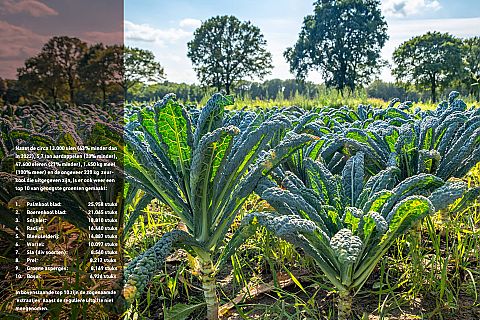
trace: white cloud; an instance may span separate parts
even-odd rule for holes
[[[386,17],[402,17],[421,14],[427,12],[439,10],[441,6],[440,2],[436,0],[386,0],[382,2],[382,10]]]
[[[18,1],[14,0],[4,0],[0,8],[1,11],[11,14],[21,13],[24,12],[30,14],[31,16],[38,17],[45,16],[58,15],[58,12],[52,8],[41,2],[36,0],[22,0]]]
[[[168,80],[176,82],[187,82],[192,83],[196,81],[196,76],[190,61],[187,57],[187,48],[186,43],[193,38],[193,31],[195,27],[202,23],[198,20],[192,19],[184,19],[177,22],[179,26],[170,28],[157,28],[147,24],[140,24],[129,21],[124,21],[124,29],[125,45],[138,47],[152,51],[165,70]]]
[[[422,35],[430,31],[447,32],[454,36],[462,38],[472,37],[478,35],[477,29],[480,24],[480,17],[475,18],[462,18],[438,19],[399,20],[387,21],[389,25],[388,33],[390,37],[382,51],[382,57],[391,61],[394,50],[404,42],[413,37]],[[392,81],[394,80],[389,68],[384,68],[382,71],[381,78],[386,81]]]
[[[141,42],[154,42],[162,46],[168,43],[174,42],[191,36],[192,32],[190,31],[186,31],[180,28],[176,28],[162,29],[155,28],[147,24],[138,24],[125,20],[124,23],[124,36],[126,40]]]
[[[187,43],[193,36],[193,32],[189,32],[179,26],[172,29],[161,29],[163,38],[162,42],[155,41],[155,36],[150,37],[151,41],[135,40],[129,37],[125,44],[141,47],[153,51],[157,59],[165,68],[168,80],[178,82],[186,82],[191,83],[198,82],[190,61],[187,57]],[[478,35],[477,29],[480,24],[480,17],[474,18],[442,19],[397,19],[393,17],[387,18],[389,39],[382,51],[382,59],[391,60],[394,49],[403,42],[415,36],[421,35],[429,31],[448,32],[455,36],[463,38]],[[267,75],[266,79],[278,78],[285,79],[295,77],[289,71],[289,66],[283,56],[284,50],[294,44],[298,37],[298,32],[303,21],[290,19],[265,19],[257,23],[265,37],[267,41],[267,48],[272,54],[274,68],[271,75]],[[394,81],[389,68],[383,68],[380,78],[385,81]],[[316,71],[311,70],[307,79],[316,82],[322,82],[321,75]],[[165,35],[170,30],[182,30],[181,36]],[[152,27],[147,27],[144,36],[150,33],[157,35],[157,31],[151,31]]]
[[[182,20],[181,20],[179,24],[180,27],[183,28],[190,30],[196,29],[196,28],[200,27],[201,23],[201,21],[197,19],[187,18]]]

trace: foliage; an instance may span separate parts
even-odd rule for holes
[[[379,7],[379,1],[373,0],[357,0],[353,1],[316,1],[314,14],[306,16],[297,43],[285,51],[284,56],[290,64],[290,70],[295,73],[298,78],[305,78],[310,69],[319,70],[327,86],[342,90],[347,87],[353,92],[359,85],[367,83],[378,70],[382,63],[380,57],[380,51],[388,37],[386,32],[387,26]]]
[[[198,78],[202,84],[215,87],[219,91],[224,87],[228,95],[238,81],[253,77],[257,77],[262,78],[269,73],[272,68],[271,55],[266,49],[266,41],[261,33],[259,28],[255,26],[250,22],[242,22],[233,16],[217,16],[204,21],[200,27],[194,33],[194,39],[188,43],[188,51],[187,56],[191,59]]]
[[[72,153],[67,149],[83,146],[104,146],[121,145],[122,135],[121,118],[117,115],[111,115],[100,107],[96,106],[80,106],[72,107],[67,110],[55,110],[47,106],[40,105],[31,107],[7,106],[0,109],[0,178],[2,186],[0,192],[0,214],[3,224],[13,231],[18,226],[21,232],[26,232],[26,212],[21,212],[21,223],[15,223],[15,215],[12,209],[14,201],[24,204],[26,200],[61,201],[67,212],[63,218],[82,230],[88,230],[90,223],[88,213],[90,209],[87,204],[93,201],[116,202],[122,186],[122,181],[120,168],[122,159],[117,159],[116,166],[111,166],[116,175],[116,183],[106,192],[93,190],[88,192],[80,191],[52,191],[39,193],[24,191],[18,191],[15,187],[15,179],[19,178],[15,172],[15,155],[28,152],[34,160],[39,151],[17,151],[15,147],[41,147],[58,149],[57,153],[66,155]],[[62,169],[57,166],[60,159],[53,161],[42,158],[41,162],[51,162],[47,166],[53,171]],[[58,173],[42,176],[46,178],[58,178]],[[69,178],[85,178],[77,174],[70,174]],[[64,160],[75,163],[78,159]],[[76,183],[82,187],[89,183]],[[44,151],[51,154],[52,150]]]
[[[160,63],[156,61],[153,52],[144,49],[125,47],[123,55],[124,62],[123,66],[124,70],[124,75],[122,85],[124,92],[124,96],[126,96],[128,89],[132,87],[135,84],[141,82],[157,82],[164,79],[164,70]]]
[[[466,71],[466,79],[465,79],[467,87],[469,87],[471,93],[476,97],[476,101],[479,102],[480,100],[480,37],[476,37],[468,38],[463,40],[463,47],[462,49],[463,59]]]
[[[396,66],[392,71],[397,80],[415,84],[418,88],[430,88],[431,92],[432,100],[435,103],[437,99],[437,88],[447,86],[454,79],[459,77],[463,73],[461,50],[461,41],[447,33],[433,32],[427,32],[426,34],[414,37],[400,45],[393,53],[393,59]]]
[[[359,290],[373,271],[376,265],[398,238],[422,218],[436,210],[444,208],[466,194],[466,183],[446,183],[441,179],[432,175],[424,174],[413,176],[397,184],[400,170],[394,167],[385,170],[365,181],[364,160],[363,153],[359,153],[348,160],[340,176],[335,176],[330,173],[323,163],[305,159],[307,177],[304,181],[289,172],[277,177],[278,185],[267,179],[259,189],[261,196],[271,204],[278,213],[255,213],[248,215],[243,223],[248,229],[252,224],[264,226],[270,231],[301,248],[315,260],[322,271],[340,294],[338,319],[351,319],[351,294]],[[240,235],[245,230],[240,229]]]
[[[204,108],[187,110],[170,95],[152,107],[146,107],[130,111],[126,128],[125,170],[130,184],[169,206],[185,225],[185,230],[180,238],[173,237],[171,241],[163,237],[159,243],[146,251],[139,260],[132,261],[128,268],[124,296],[130,301],[141,294],[148,280],[162,264],[169,248],[181,246],[194,256],[197,262],[196,270],[202,283],[207,309],[207,318],[214,319],[218,317],[218,300],[216,291],[215,276],[220,267],[241,242],[229,243],[226,250],[221,250],[224,238],[242,205],[253,191],[258,181],[281,161],[310,140],[310,136],[290,134],[273,148],[269,148],[271,141],[283,133],[291,125],[286,117],[280,114],[274,114],[269,117],[248,112],[230,115],[223,109],[234,102],[231,97],[216,94],[209,100]]]
[[[47,102],[54,106],[62,102],[68,101],[70,105],[81,104],[86,102],[91,103],[119,102],[124,100],[124,96],[119,91],[124,85],[124,64],[123,60],[124,48],[119,45],[105,46],[101,44],[94,44],[89,46],[78,38],[63,36],[51,38],[43,47],[40,53],[33,57],[27,59],[24,66],[18,69],[18,80],[7,86],[9,90],[4,94],[3,101],[9,103],[18,103],[22,97],[27,102]]]
[[[78,84],[78,65],[86,50],[87,46],[84,42],[77,38],[73,38],[63,36],[52,38],[44,45],[40,54],[33,58],[28,59],[25,64],[25,67],[18,70],[19,80],[27,82],[30,87],[36,87],[40,82],[41,88],[49,91],[55,104],[58,97],[58,92],[65,88],[68,94],[70,103],[75,104],[75,100],[76,88]]]
[[[385,82],[378,79],[374,81],[366,88],[368,96],[383,99],[381,100],[388,101],[392,97],[397,97],[403,101],[408,100],[412,101],[416,101],[420,100],[420,93],[413,91],[408,91],[403,87],[389,82]]]
[[[359,151],[364,152],[366,161],[366,171],[371,175],[375,174],[391,165],[398,166],[401,170],[401,180],[422,173],[434,174],[444,179],[454,177],[461,178],[478,163],[480,151],[478,109],[468,108],[462,100],[458,99],[458,92],[452,92],[448,100],[441,103],[434,110],[407,112],[412,106],[410,102],[406,102],[396,107],[398,100],[393,100],[386,109],[378,110],[362,105],[355,111],[348,108],[332,109],[324,109],[320,111],[321,117],[307,115],[310,122],[304,124],[304,131],[323,138],[307,149],[305,154],[314,159],[323,159],[329,169],[335,173],[339,172],[349,157]]]
[[[124,58],[124,51],[123,47],[118,45],[106,46],[106,47],[102,44],[96,44],[91,46],[79,62],[79,73],[81,81],[85,88],[89,90],[90,101],[94,101],[99,91],[101,92],[101,103],[104,104],[108,100],[106,95],[110,92],[115,92],[115,88],[123,81],[124,71],[123,56]]]

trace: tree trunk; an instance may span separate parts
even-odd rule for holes
[[[75,105],[75,95],[74,80],[72,76],[69,76],[68,80],[69,94],[70,102],[72,106]]]
[[[70,101],[72,106],[75,105],[75,100],[74,95],[75,97],[74,90],[72,87],[70,90]]]
[[[57,106],[57,97],[55,88],[53,88],[52,87],[51,92],[52,95],[54,108],[58,107]]]
[[[232,86],[228,83],[226,83],[226,94],[229,95],[230,93],[230,86]]]
[[[207,308],[207,312],[206,319],[211,320],[215,320],[219,319],[219,304],[217,295],[216,290],[216,285],[215,272],[213,264],[211,260],[206,261],[199,259],[200,265],[200,279],[202,283],[202,288],[204,292],[204,296]]]
[[[352,318],[352,296],[351,296],[349,291],[341,291],[339,292],[338,301],[338,320],[351,320]]]
[[[432,100],[433,103],[436,103],[436,83],[435,74],[432,79],[432,83],[430,84],[432,84],[431,88]]]
[[[104,83],[102,83],[102,105],[105,106],[106,104],[106,84]]]
[[[127,100],[128,88],[127,86],[122,86],[123,90],[124,97],[123,95],[124,102],[125,101]]]

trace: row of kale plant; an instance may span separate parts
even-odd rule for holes
[[[125,169],[128,186],[127,201],[140,196],[135,206],[127,206],[128,216],[124,232],[128,233],[142,210],[154,199],[164,202],[179,218],[185,227],[165,233],[157,243],[131,261],[125,268],[124,297],[130,304],[139,298],[153,276],[161,271],[167,257],[176,249],[185,249],[195,260],[195,273],[201,282],[204,294],[207,319],[219,318],[219,302],[216,286],[216,276],[229,258],[258,227],[265,227],[268,231],[300,248],[316,262],[337,293],[338,319],[352,319],[352,299],[372,273],[378,263],[397,239],[427,215],[449,207],[453,213],[463,210],[480,195],[480,188],[469,188],[461,178],[480,161],[480,109],[470,108],[453,92],[433,111],[412,110],[411,102],[400,103],[396,98],[384,110],[361,105],[356,108],[318,108],[307,112],[298,108],[277,108],[256,112],[246,110],[230,111],[226,107],[233,104],[233,97],[215,94],[202,109],[186,108],[177,102],[174,95],[168,95],[151,107],[128,108],[125,132]],[[227,242],[225,237],[245,201],[254,192],[270,204],[274,211],[248,213],[231,239]]]

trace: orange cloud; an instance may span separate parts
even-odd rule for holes
[[[16,75],[16,69],[23,65],[24,60],[39,53],[44,43],[48,41],[48,37],[37,34],[30,30],[22,27],[16,26],[4,21],[0,21],[0,43],[2,44],[0,47],[0,77],[5,78],[14,78]]]
[[[123,31],[115,32],[107,32],[93,31],[91,32],[85,32],[80,38],[84,41],[91,44],[94,43],[100,43],[100,42],[107,45],[117,44],[122,45],[124,40],[124,35]]]
[[[10,14],[25,13],[35,17],[47,16],[58,15],[58,12],[52,8],[41,2],[36,0],[4,0],[2,5],[0,8],[3,11]]]

